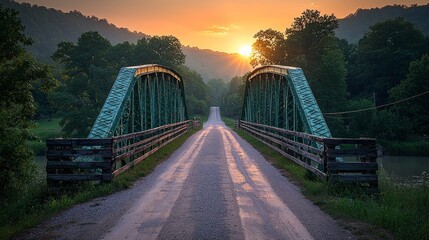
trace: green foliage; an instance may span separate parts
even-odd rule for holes
[[[413,25],[402,18],[398,18],[381,23],[379,23],[371,27],[369,32],[359,41],[357,55],[355,77],[349,80],[352,96],[363,95],[369,95],[375,92],[378,105],[386,102],[388,97],[388,90],[400,83],[401,79],[405,79],[408,69],[409,63],[418,59],[429,50],[428,45],[428,40],[420,31],[415,29]]]
[[[261,65],[274,64],[278,64],[296,66],[302,68],[308,80],[317,101],[320,107],[323,112],[331,112],[342,110],[346,107],[347,94],[347,86],[345,80],[347,75],[347,71],[345,59],[343,52],[339,45],[339,41],[335,38],[334,29],[338,27],[338,19],[333,15],[321,15],[319,11],[315,10],[305,10],[300,17],[295,18],[291,27],[286,29],[285,35],[271,29],[259,32],[255,35],[256,41],[253,45],[254,52],[251,58],[252,65],[263,64]],[[343,125],[336,120],[332,120],[330,126],[338,126]]]
[[[32,137],[30,141],[27,141],[27,145],[31,148],[36,156],[44,156],[46,152],[46,139],[51,138],[55,138],[62,137],[61,131],[61,127],[59,123],[60,119],[56,118],[54,119],[45,119],[36,121],[36,127],[31,130]]]
[[[294,22],[290,28],[286,28],[286,52],[288,57],[288,61],[302,68],[306,71],[310,70],[321,62],[321,57],[325,52],[327,50],[332,49],[335,38],[334,29],[338,27],[338,19],[333,15],[321,15],[319,11],[315,10],[310,10],[306,9],[300,17],[294,18]]]
[[[257,40],[253,43],[252,47],[253,49],[250,62],[253,67],[260,65],[283,64],[286,62],[285,50],[285,36],[281,32],[272,29],[262,30],[255,34],[254,37]]]
[[[211,101],[211,106],[221,106],[227,90],[227,86],[226,85],[223,81],[222,79],[212,79],[207,82],[208,89],[209,88],[210,89],[212,102]]]
[[[422,58],[411,63],[409,68],[409,72],[406,78],[398,85],[389,91],[392,101],[400,100],[422,93],[429,91],[429,55],[425,54]],[[393,111],[402,116],[406,116],[411,122],[414,132],[429,135],[429,116],[428,112],[429,100],[429,93],[409,101],[398,104],[394,107]]]
[[[228,91],[224,100],[223,106],[221,108],[222,114],[223,114],[227,117],[229,117],[235,119],[239,119],[241,116],[244,97],[245,84],[245,80],[247,77],[247,73],[246,75],[239,77],[235,77],[229,82],[228,87]]]
[[[51,77],[50,72],[46,66],[38,66],[25,52],[23,46],[30,43],[30,40],[23,35],[23,27],[15,10],[3,9],[0,4],[0,98],[0,145],[0,182],[2,183],[0,187],[0,206],[21,197],[25,196],[32,189],[35,182],[36,168],[32,160],[33,154],[26,144],[26,140],[30,137],[29,129],[33,124],[31,120],[34,115],[35,111],[34,101],[31,92],[33,82],[38,81],[42,82],[41,88],[46,91],[55,86],[55,82]]]
[[[409,120],[406,117],[395,114],[387,110],[377,111],[377,115],[374,127],[374,135],[379,138],[385,139],[389,139],[404,140],[407,136],[411,129],[411,125]]]
[[[202,77],[196,71],[192,70],[185,66],[182,66],[177,69],[179,74],[181,75],[184,82],[185,93],[186,99],[185,97],[188,112],[188,116],[191,118],[195,115],[208,115],[208,113],[211,101],[211,96],[209,87],[204,83]]]
[[[340,27],[336,30],[336,34],[339,38],[343,38],[352,43],[357,43],[369,29],[369,27],[375,24],[399,17],[403,17],[405,20],[410,22],[414,25],[426,35],[429,35],[429,18],[426,16],[429,9],[429,4],[423,5],[412,5],[410,6],[393,4],[395,5],[390,5],[379,8],[363,9],[357,9],[356,12],[351,14],[344,18],[339,20]]]
[[[60,123],[66,136],[75,137],[85,137],[89,132],[112,86],[121,67],[146,64],[161,64],[175,69],[182,65],[185,57],[181,50],[181,45],[177,38],[170,36],[155,36],[149,39],[145,38],[139,40],[137,44],[131,44],[127,42],[112,46],[109,41],[96,32],[85,32],[79,38],[77,44],[70,42],[62,42],[58,44],[58,50],[52,55],[53,59],[64,66],[64,70],[61,81],[62,85],[54,92],[47,97],[58,114],[62,118]]]
[[[362,137],[371,136],[373,131],[376,120],[376,110],[369,110],[371,111],[366,111],[354,113],[349,114],[345,117],[347,122],[348,128],[348,137]],[[373,101],[366,99],[359,99],[357,100],[353,100],[349,101],[347,110],[348,109],[349,111],[372,108],[374,105]]]
[[[420,140],[410,141],[394,141],[383,140],[379,141],[379,143],[383,147],[383,151],[384,151],[386,155],[397,156],[427,156],[429,151],[429,141]]]

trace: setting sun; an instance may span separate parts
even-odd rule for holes
[[[241,54],[241,55],[246,57],[250,57],[250,56],[252,52],[252,47],[248,45],[244,45],[246,46],[242,46],[239,50],[239,54]]]

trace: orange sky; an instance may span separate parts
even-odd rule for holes
[[[298,16],[306,9],[317,9],[326,14],[334,13],[340,19],[355,11],[359,8],[369,8],[397,4],[405,5],[418,4],[428,4],[429,0],[405,0],[401,1],[387,0],[299,0],[292,1],[282,0],[162,0],[36,0],[18,0],[18,2],[26,2],[67,11],[77,10],[86,15],[94,16],[105,19],[119,27],[125,27],[133,31],[140,31],[150,35],[173,35],[180,39],[182,44],[231,53],[236,52],[244,45],[250,45],[254,42],[253,35],[261,29],[272,28],[283,32],[293,22],[293,18]]]

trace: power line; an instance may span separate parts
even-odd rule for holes
[[[367,111],[389,106],[403,102],[416,98],[429,93],[429,91],[428,91],[421,93],[407,98],[390,103],[385,104],[374,107],[367,108],[363,109],[354,110],[350,111],[341,112],[321,113],[324,115],[337,115],[350,113],[354,113]]]

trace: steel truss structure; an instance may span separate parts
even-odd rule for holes
[[[301,68],[276,65],[259,67],[250,73],[246,81],[243,109],[241,120],[248,122],[261,124],[285,129],[294,131],[303,132],[322,137],[331,137],[330,131],[321,112]]]
[[[172,70],[163,66],[154,64],[130,67],[125,67],[121,69],[111,90],[87,138],[109,138],[122,135],[139,132],[165,125],[184,121],[188,119],[185,99],[183,82],[179,74]]]

